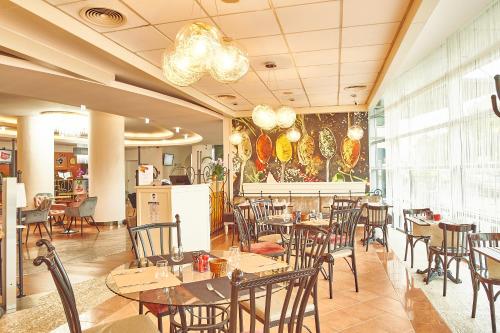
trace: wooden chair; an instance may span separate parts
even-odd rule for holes
[[[134,193],[129,193],[128,192],[127,197],[133,210],[133,216],[136,216],[137,202],[137,193],[133,192]]]
[[[241,252],[249,252],[253,253],[260,254],[272,257],[282,257],[285,253],[285,249],[280,245],[274,242],[269,242],[265,241],[261,242],[253,242],[253,237],[251,236],[250,229],[247,222],[244,217],[240,207],[236,206],[235,205],[234,210],[235,220],[237,225],[239,237],[240,247]]]
[[[343,258],[347,263],[353,273],[355,284],[355,289],[357,293],[359,291],[355,253],[355,235],[356,229],[361,213],[361,209],[350,209],[336,210],[332,209],[331,212],[330,219],[331,239],[328,245],[327,251],[328,275],[322,270],[323,276],[329,280],[329,296],[331,300],[333,297],[333,267],[335,263],[335,259],[339,259]]]
[[[430,208],[422,208],[418,209],[403,209],[404,225],[404,231],[406,235],[406,241],[404,261],[407,261],[408,247],[410,247],[411,267],[413,269],[414,261],[414,248],[417,242],[421,241],[425,244],[427,253],[428,256],[428,249],[430,237],[429,236],[417,235],[413,233],[413,223],[407,218],[412,217],[418,217],[425,218],[426,213],[430,212]]]
[[[41,202],[37,208],[32,210],[28,210],[22,211],[22,224],[27,226],[25,243],[29,242],[28,241],[29,233],[31,225],[35,225],[35,232],[38,227],[40,238],[42,238],[41,226],[43,226],[50,239],[52,240],[52,236],[47,225],[48,223],[49,214],[53,199],[49,198],[44,198]]]
[[[172,246],[173,230],[175,227],[176,231],[177,246],[182,246],[181,235],[181,222],[178,213],[175,217],[175,222],[159,223],[148,224],[136,226],[127,226],[136,259],[144,258],[149,256],[162,255],[168,254]],[[154,315],[157,317],[158,328],[160,332],[163,332],[163,328],[162,321],[163,317],[172,314],[173,309],[165,305],[161,305],[154,303],[147,303],[139,302],[139,314],[143,314],[144,306]],[[158,233],[159,239],[159,248],[155,245],[153,232]],[[164,241],[167,229],[169,232],[169,237],[166,246]]]
[[[333,200],[331,207],[331,211],[335,210],[352,209],[357,208],[357,206],[360,200],[358,197],[357,199],[351,198],[345,198],[334,195]]]
[[[367,211],[367,216],[366,221],[364,227],[364,235],[363,242],[366,247],[366,251],[368,251],[368,246],[370,241],[374,239],[375,229],[381,229],[383,236],[383,244],[388,252],[388,228],[387,230],[388,222],[388,206],[373,206],[366,204],[361,208]]]
[[[53,245],[47,239],[41,239],[36,242],[37,247],[45,246],[48,254],[35,258],[33,262],[35,266],[40,266],[43,262],[47,267],[51,274],[62,302],[70,332],[73,333],[81,333],[82,331],[73,290],[70,281],[59,257]],[[83,331],[85,333],[124,332],[145,332],[158,332],[153,322],[144,315],[139,315],[115,321],[99,325]]]
[[[496,327],[495,302],[500,293],[500,290],[495,293],[494,287],[500,285],[500,278],[497,276],[491,276],[489,273],[488,261],[484,255],[472,250],[474,248],[487,247],[500,247],[500,233],[480,233],[476,234],[468,234],[468,240],[469,246],[471,250],[469,263],[471,271],[473,290],[473,300],[472,313],[471,317],[474,318],[476,314],[477,298],[481,283],[485,290],[489,302],[492,327],[492,332],[496,333]],[[500,266],[500,263],[495,264]]]
[[[261,242],[272,242],[279,243],[281,240],[281,235],[276,231],[274,227],[265,223],[268,220],[275,214],[274,206],[271,199],[257,199],[249,201],[252,212],[254,216],[253,225],[253,232],[256,241]]]
[[[443,232],[443,240],[441,246],[433,245],[429,246],[428,269],[426,283],[428,285],[431,272],[431,267],[434,257],[437,256],[436,261],[441,262],[444,273],[443,296],[446,296],[448,278],[452,278],[456,283],[460,283],[459,275],[460,261],[464,261],[468,262],[469,252],[467,237],[470,232],[475,232],[475,225],[471,224],[458,224],[454,225],[445,223],[439,223],[439,227]],[[456,261],[456,274],[454,278],[450,276],[452,275],[447,271],[452,261]],[[440,259],[442,255],[444,259]]]
[[[97,197],[87,197],[77,206],[65,207],[65,215],[69,218],[70,222],[68,229],[70,229],[73,221],[76,225],[78,217],[80,220],[80,230],[83,234],[83,223],[84,219],[89,225],[94,225],[98,232],[100,231],[93,217],[97,203]]]
[[[304,327],[303,323],[304,319],[311,307],[310,299],[317,284],[317,277],[324,257],[320,257],[312,267],[251,279],[244,279],[242,273],[237,270],[232,274],[231,300],[228,333],[236,333],[239,322],[239,332],[254,333],[258,332],[269,333],[272,327],[278,327],[277,331],[292,333],[301,333]],[[250,317],[249,327],[244,327],[243,315],[238,303],[243,293],[248,293],[248,305]],[[262,330],[256,330],[257,320],[264,325]],[[265,288],[265,296],[257,297],[257,293],[261,293]],[[286,287],[282,290],[277,292],[272,289]],[[319,326],[315,333],[320,333]],[[310,328],[306,328],[307,332],[311,332]]]

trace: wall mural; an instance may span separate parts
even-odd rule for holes
[[[301,139],[296,143],[291,143],[286,136],[286,129],[276,128],[270,131],[263,131],[253,123],[251,118],[238,118],[233,120],[233,130],[241,131],[243,138],[242,143],[234,148],[233,163],[236,173],[235,185],[240,183],[241,170],[243,170],[243,182],[286,182],[367,181],[369,169],[368,164],[368,151],[367,112],[350,113],[350,123],[360,125],[364,131],[364,136],[359,140],[352,140],[347,137],[348,122],[348,113],[312,114],[298,115],[295,125],[301,133]]]

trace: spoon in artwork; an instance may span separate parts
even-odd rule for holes
[[[336,155],[336,150],[337,146],[335,138],[332,132],[329,128],[323,128],[319,133],[319,149],[321,154],[326,160],[326,182],[330,182],[330,162],[332,158]]]
[[[278,159],[281,163],[281,167],[282,169],[281,171],[280,182],[284,182],[285,167],[287,162],[291,160],[293,152],[292,145],[288,138],[287,138],[286,134],[282,134],[277,138],[276,143],[276,155]]]
[[[241,160],[240,177],[240,185],[239,187],[241,193],[243,189],[244,168],[246,163],[250,158],[252,154],[252,147],[250,139],[247,133],[245,132],[244,132],[240,135],[242,136],[242,140],[238,148],[238,156]]]

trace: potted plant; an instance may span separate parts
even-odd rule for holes
[[[211,171],[212,181],[222,181],[224,178],[224,168],[222,158],[221,160],[220,158],[215,161],[210,162],[209,166]]]

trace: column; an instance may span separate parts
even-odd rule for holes
[[[232,132],[232,118],[226,116],[223,120],[223,145],[224,159],[224,163],[226,167],[229,171],[229,178],[227,182],[228,197],[232,199],[233,191],[233,185],[234,173],[232,159],[233,161],[233,147],[229,140],[229,138]]]
[[[112,222],[117,221],[121,222],[125,217],[125,159],[124,136],[124,117],[91,110],[89,114],[89,192],[90,196],[97,196],[97,204],[94,219],[98,222]]]
[[[54,194],[54,138],[53,129],[46,116],[27,116],[23,117],[18,117],[17,130],[18,152],[18,170],[22,170],[22,180],[25,184],[28,207],[33,209],[34,203],[34,196],[38,193],[50,193]]]

